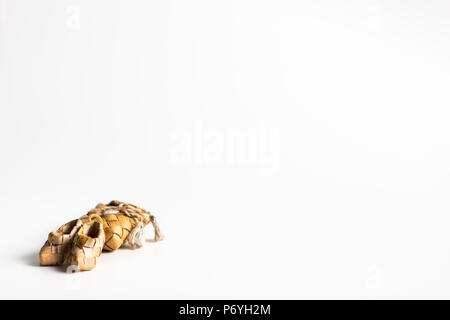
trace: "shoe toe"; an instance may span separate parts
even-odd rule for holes
[[[66,268],[66,272],[69,273],[73,273],[80,272],[80,267],[77,265],[70,265]]]

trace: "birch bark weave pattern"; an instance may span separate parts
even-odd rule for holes
[[[134,248],[138,248],[143,245],[144,235],[143,231],[145,226],[151,223],[154,229],[155,241],[163,240],[164,237],[161,231],[154,215],[142,208],[132,204],[114,200],[106,204],[100,203],[93,209],[78,219],[70,222],[62,226],[54,232],[50,233],[47,240],[39,252],[41,266],[66,264],[68,272],[91,270],[95,267],[97,258],[99,257],[102,251],[113,251],[124,245]]]

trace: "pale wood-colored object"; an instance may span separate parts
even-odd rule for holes
[[[56,265],[64,263],[64,260],[69,250],[70,250],[73,238],[78,231],[82,224],[81,220],[77,219],[69,222],[60,227],[56,231],[52,232],[48,235],[48,239],[45,243],[41,249],[39,254],[40,260],[41,265]]]
[[[83,224],[75,235],[72,246],[68,254],[66,262],[68,266],[67,268],[67,272],[71,272],[92,270],[96,265],[96,260],[101,254],[105,241],[105,233],[101,221],[93,220]]]
[[[155,217],[149,212],[144,209],[132,204],[114,200],[106,204],[100,203],[85,215],[62,226],[56,231],[50,233],[48,239],[39,253],[41,265],[57,265],[66,264],[68,272],[91,270],[95,267],[97,259],[103,250],[108,251],[114,251],[127,243],[132,249],[142,247],[144,238],[143,230],[146,225],[151,223],[154,229],[155,241],[163,240],[164,236],[161,232]]]

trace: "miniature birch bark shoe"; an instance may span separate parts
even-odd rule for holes
[[[92,270],[96,265],[96,260],[101,254],[105,241],[105,235],[101,217],[97,215],[91,215],[88,222],[84,223],[75,236],[72,246],[67,258],[67,267],[66,271],[70,273],[80,271],[85,271]],[[93,218],[97,218],[99,220],[90,220]]]
[[[99,203],[96,207],[80,218],[81,220],[86,221],[92,216],[99,214],[102,218],[106,241],[103,249],[106,251],[113,251],[121,247],[124,243],[128,244],[131,248],[138,248],[142,246],[144,242],[144,227],[150,223],[153,225],[155,236],[155,241],[163,240],[164,236],[161,231],[154,215],[144,209],[132,204],[127,203],[116,200],[113,200],[107,204]]]
[[[50,233],[47,240],[44,245],[41,249],[39,255],[40,259],[40,263],[42,266],[53,265],[58,265],[63,263],[72,242],[73,238],[78,231],[82,224],[81,220],[77,219],[65,224],[55,231]]]

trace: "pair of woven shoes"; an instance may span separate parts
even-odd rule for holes
[[[72,272],[92,270],[96,265],[96,260],[101,254],[105,241],[105,233],[100,219],[94,221],[90,218],[87,222],[77,219],[65,224],[55,231],[50,233],[47,240],[41,249],[39,254],[41,266],[56,265],[67,265],[66,272]]]

